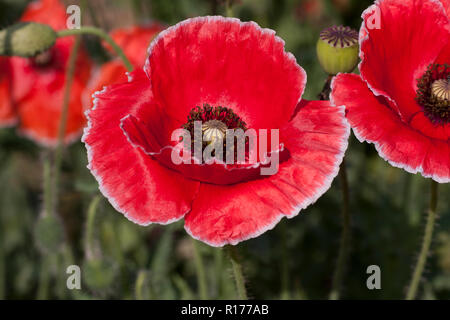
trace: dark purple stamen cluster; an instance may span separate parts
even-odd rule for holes
[[[430,64],[422,77],[418,79],[416,100],[421,107],[425,115],[435,124],[446,124],[450,122],[450,101],[446,99],[440,99],[432,94],[432,86],[435,81],[442,79],[448,79],[450,76],[450,65],[446,64]]]

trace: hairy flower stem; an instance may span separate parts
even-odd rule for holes
[[[123,51],[109,35],[101,29],[94,27],[89,26],[85,26],[78,29],[71,29],[59,31],[57,34],[58,37],[87,34],[94,35],[99,37],[108,43],[114,50],[123,62],[128,72],[133,71],[133,67],[131,63],[128,59]]]
[[[6,258],[6,253],[4,249],[3,240],[4,239],[0,239],[0,300],[4,300],[6,297],[6,262],[5,264]]]
[[[226,249],[230,260],[232,265],[233,273],[236,285],[237,292],[238,296],[238,299],[243,300],[247,300],[247,294],[245,284],[245,280],[243,274],[242,267],[239,261],[238,254],[236,248],[236,247],[229,245],[224,249]]]
[[[50,272],[50,260],[49,262],[50,257],[48,256],[42,256],[41,258],[41,262],[39,274],[39,283],[37,291],[37,297],[36,295],[37,300],[44,300],[48,299],[49,292]]]
[[[411,300],[415,299],[420,281],[425,267],[431,244],[433,237],[433,232],[435,224],[437,214],[436,213],[438,198],[438,184],[435,180],[431,180],[431,194],[429,207],[427,220],[425,228],[425,234],[423,240],[421,249],[417,263],[415,267],[413,275],[407,292],[406,299]]]
[[[233,6],[233,1],[231,0],[226,0],[225,7],[226,5],[226,16],[229,17],[234,17]]]
[[[351,222],[349,208],[349,194],[348,179],[347,175],[345,159],[344,158],[340,168],[339,176],[341,184],[343,200],[342,209],[342,225],[343,227],[341,237],[337,263],[333,279],[332,289],[330,295],[330,300],[338,300],[340,296],[340,291],[344,275],[346,262],[348,257],[351,236],[350,231],[350,226]]]
[[[194,239],[192,239],[193,250],[194,254],[194,260],[196,269],[197,277],[197,281],[200,299],[203,300],[207,300],[208,298],[208,290],[207,285],[206,274],[203,261],[202,256],[200,252],[200,246],[198,241]]]
[[[332,288],[329,297],[330,300],[338,300],[340,296],[340,292],[345,270],[345,266],[347,261],[349,251],[351,236],[350,224],[351,224],[349,205],[349,189],[346,165],[345,159],[344,157],[340,166],[339,175],[342,193],[342,227],[343,227],[340,241],[340,245],[336,268],[333,277]],[[329,75],[320,94],[317,97],[321,100],[330,100],[331,84],[333,76]]]
[[[144,289],[147,276],[147,275],[146,271],[139,271],[136,279],[135,290],[135,294],[136,300],[145,300]]]
[[[96,252],[96,247],[94,241],[94,232],[95,220],[97,209],[99,203],[102,198],[100,195],[96,195],[91,201],[89,205],[87,213],[87,217],[85,241],[85,253],[87,259],[91,259],[95,257]]]
[[[323,100],[324,101],[329,100],[331,91],[331,84],[333,77],[332,75],[329,75],[320,94],[318,96],[319,100]]]
[[[51,183],[52,192],[51,196],[52,200],[51,204],[54,209],[56,205],[56,198],[57,191],[59,184],[59,173],[62,161],[62,157],[64,146],[64,139],[66,131],[67,121],[69,111],[70,97],[70,93],[73,81],[75,71],[76,61],[81,40],[80,37],[77,37],[74,45],[71,51],[68,62],[65,77],[65,85],[61,115],[58,131],[58,135],[57,146],[54,153],[54,164],[52,172],[53,178],[52,185]]]
[[[286,221],[282,221],[280,226],[281,234],[281,251],[282,259],[281,264],[282,262],[281,269],[281,300],[290,300],[290,291],[289,287],[290,283],[289,270],[289,259],[287,243],[287,228],[285,222]]]

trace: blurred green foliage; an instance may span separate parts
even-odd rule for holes
[[[64,226],[66,243],[63,250],[51,253],[40,250],[35,236],[42,207],[42,161],[44,152],[31,142],[17,135],[13,129],[0,129],[0,299],[68,298],[75,299],[113,298],[120,299],[189,299],[198,297],[192,240],[184,231],[182,221],[169,226],[141,227],[130,222],[112,208],[105,199],[101,198],[92,223],[94,239],[91,244],[86,242],[88,204],[99,194],[97,183],[86,168],[86,150],[79,141],[65,150],[58,212]],[[421,241],[425,212],[429,197],[429,180],[390,166],[378,156],[372,145],[361,144],[352,136],[347,156],[351,200],[352,230],[352,246],[343,289],[343,299],[402,299]],[[336,260],[341,229],[340,220],[341,191],[337,179],[329,191],[314,204],[291,220],[284,219],[271,231],[239,245],[250,297],[263,299],[291,298],[296,299],[325,299],[328,295]],[[312,10],[308,5],[315,1],[283,0],[241,0],[234,7],[234,15],[244,20],[254,20],[262,26],[274,29],[286,42],[286,50],[291,51],[308,73],[308,82],[304,98],[315,99],[327,77],[315,59],[315,43],[321,29],[334,24],[343,24],[359,28],[361,11],[372,3],[366,0],[320,1],[319,9]],[[438,207],[440,218],[421,296],[428,299],[450,299],[450,207],[448,199],[450,188],[449,184],[440,186],[440,199]],[[142,0],[138,1],[108,1],[107,10],[130,10],[136,21],[158,20],[169,25],[192,16],[225,13],[224,1],[190,0]],[[230,266],[222,250],[201,244],[200,249],[205,263],[209,298],[235,298]],[[5,26],[17,20],[27,1],[2,1],[0,5],[0,25]],[[82,290],[69,291],[65,287],[67,265],[74,263],[83,267]],[[373,264],[379,265],[382,273],[382,289],[370,291],[366,286],[366,268]],[[91,21],[103,21],[102,17],[93,18],[91,13]],[[107,29],[113,26],[99,24]]]

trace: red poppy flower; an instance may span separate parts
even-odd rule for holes
[[[343,74],[337,76],[332,83],[332,100],[337,104],[346,106],[347,117],[357,138],[374,144],[380,156],[392,165],[413,173],[419,172],[424,176],[441,183],[450,182],[450,41],[449,1],[426,0],[422,1],[406,0],[380,0],[362,14],[364,20],[360,33],[360,56],[362,60],[359,67],[361,75]]]
[[[143,66],[147,55],[146,50],[151,40],[164,28],[160,25],[156,23],[144,26],[134,26],[130,28],[118,29],[112,32],[111,36],[116,43],[121,47],[127,57],[135,68]],[[93,76],[90,81],[84,97],[84,104],[87,110],[91,107],[92,95],[96,92],[103,89],[104,86],[127,81],[126,73],[126,69],[119,57],[102,65],[98,71]]]
[[[88,112],[88,126],[83,137],[88,150],[89,168],[98,181],[102,192],[118,211],[134,222],[143,225],[154,223],[166,224],[185,217],[185,230],[195,238],[214,246],[233,244],[257,236],[276,225],[282,217],[292,217],[318,199],[329,187],[337,172],[347,146],[349,127],[341,107],[331,106],[329,102],[300,100],[306,84],[306,73],[296,62],[293,55],[284,51],[284,42],[268,29],[262,29],[254,22],[241,23],[238,19],[218,17],[200,17],[186,20],[164,31],[152,42],[144,71],[139,69],[132,73],[128,82],[110,86],[95,95],[94,108]],[[175,129],[190,127],[192,119],[200,119],[209,131],[213,123],[230,128],[251,128],[263,135],[259,129],[279,129],[280,149],[277,144],[271,151],[280,155],[279,171],[273,175],[261,175],[260,170],[265,164],[261,163],[251,166],[245,164],[199,163],[174,165],[168,153],[175,148],[170,136]]]
[[[19,120],[19,131],[46,147],[56,145],[65,85],[65,72],[70,52],[74,44],[74,37],[65,37],[57,40],[52,48],[32,59],[28,59],[17,57],[10,58],[12,74],[13,99],[17,107],[17,113]],[[77,66],[71,91],[65,140],[66,144],[79,136],[85,124],[85,120],[82,107],[81,96],[90,75],[90,62],[86,54],[81,49],[77,61]],[[32,21],[49,25],[56,30],[66,29],[66,10],[58,0],[43,0],[29,4],[20,21]]]
[[[10,126],[16,124],[16,115],[13,106],[11,95],[11,74],[10,65],[8,59],[4,58],[0,58],[0,127]]]

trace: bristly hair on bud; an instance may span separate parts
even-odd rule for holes
[[[358,32],[349,27],[339,26],[333,26],[322,31],[321,33],[316,47],[318,59],[323,69],[330,75],[335,75],[338,73],[347,73],[353,71],[358,62],[359,45],[358,40]]]
[[[27,58],[35,56],[49,49],[55,44],[57,37],[56,32],[48,25],[31,22],[20,22],[0,31],[0,56],[18,56]]]

